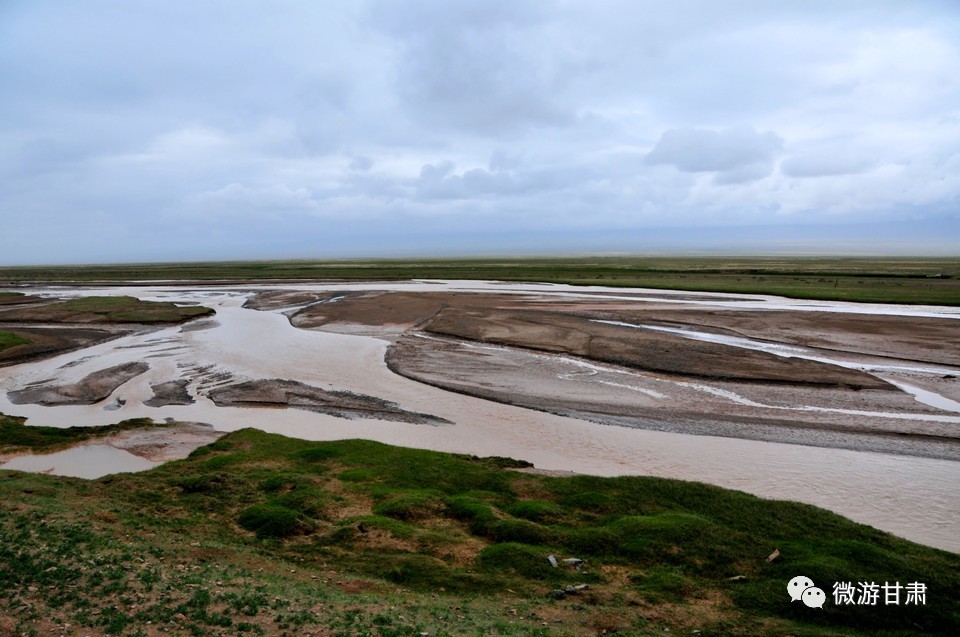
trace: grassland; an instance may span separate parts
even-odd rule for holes
[[[870,302],[918,303],[960,305],[960,258],[904,258],[635,257],[572,258],[371,260],[367,261],[286,261],[108,265],[76,267],[25,267],[0,269],[0,283],[159,281],[191,282],[347,280],[468,279],[540,282],[744,293],[763,293],[799,298]]]
[[[549,477],[514,471],[519,463],[400,448],[367,441],[306,442],[244,429],[152,471],[88,481],[0,471],[0,623],[0,634],[46,635],[70,624],[73,634],[159,635],[446,635],[664,635],[667,628],[675,634],[730,635],[956,635],[960,629],[960,556],[915,545],[810,506],[771,501],[700,484],[650,478]],[[926,605],[835,606],[830,597],[833,581],[924,582],[928,588]],[[829,602],[819,611],[788,600],[786,583],[801,573],[826,590]],[[581,569],[551,566],[548,555],[585,560]],[[584,584],[588,587],[563,595],[552,592]]]

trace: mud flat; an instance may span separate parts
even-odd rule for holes
[[[690,340],[674,334],[638,330],[554,312],[538,311],[472,310],[444,309],[423,326],[427,333],[456,337],[473,341],[572,355],[595,361],[660,373],[707,379],[866,389],[895,389],[887,383],[862,372],[798,358],[784,358],[763,352],[740,349],[721,344]]]
[[[577,357],[499,346],[489,346],[446,337],[411,335],[401,338],[388,349],[387,364],[399,374],[447,390],[535,410],[604,424],[678,433],[739,438],[806,445],[960,460],[959,418],[944,415],[942,411],[917,405],[911,397],[888,388],[855,390],[842,387],[715,381],[705,384],[699,379],[652,372]],[[930,419],[918,423],[917,416]]]
[[[0,350],[0,367],[48,357],[65,352],[78,350],[131,333],[131,329],[105,327],[85,328],[50,326],[25,326],[21,324],[0,323],[0,330],[10,332],[27,340],[28,343]]]
[[[261,407],[284,408],[288,407],[350,419],[357,418],[368,418],[420,424],[452,424],[450,421],[427,414],[415,413],[402,409],[395,403],[371,396],[348,391],[326,390],[297,381],[273,379],[245,382],[217,388],[209,392],[209,397],[216,405],[226,407]]]
[[[219,439],[223,433],[204,423],[177,422],[161,427],[128,430],[106,438],[100,442],[115,448],[123,450],[154,463],[158,463],[183,458],[199,447],[209,444]]]
[[[150,368],[146,362],[129,362],[91,373],[76,383],[61,385],[42,385],[8,393],[9,400],[15,404],[29,403],[46,406],[67,405],[92,405],[109,397],[117,387],[146,372]]]
[[[195,401],[188,391],[189,380],[185,379],[179,379],[156,384],[151,386],[154,396],[143,403],[151,407],[161,407],[171,405],[186,405],[193,404]]]

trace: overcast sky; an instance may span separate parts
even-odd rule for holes
[[[955,0],[804,0],[538,1],[460,0],[337,2],[2,0],[0,9],[0,264],[520,253],[681,252],[704,251],[960,254],[960,3]]]

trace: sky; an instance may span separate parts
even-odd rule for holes
[[[4,0],[0,2],[0,264],[23,264],[521,254],[707,253],[960,255],[960,1],[941,0],[670,0],[410,0],[328,1]]]

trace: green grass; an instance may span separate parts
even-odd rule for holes
[[[101,320],[107,322],[158,323],[179,322],[193,318],[215,314],[212,309],[196,306],[180,307],[171,302],[144,301],[131,296],[105,297],[94,296],[70,299],[48,307],[69,315],[95,315]]]
[[[19,631],[47,632],[54,621],[109,634],[136,635],[144,626],[174,623],[183,634],[223,634],[462,635],[594,635],[605,631],[625,635],[689,634],[696,629],[705,635],[868,635],[957,634],[960,630],[960,556],[916,545],[810,506],[764,499],[701,484],[653,478],[546,477],[503,469],[504,461],[394,447],[367,441],[307,442],[244,429],[152,471],[88,481],[0,471],[0,592],[0,616],[17,617]],[[926,606],[834,606],[830,595],[833,581],[891,581],[927,583]],[[828,605],[817,611],[789,601],[786,582],[799,573],[811,578],[828,593]],[[583,558],[584,569],[552,568],[546,556]],[[551,590],[586,583],[589,589],[557,601],[547,596]],[[776,547],[782,556],[771,563],[765,559]]]
[[[32,343],[31,340],[10,332],[0,331],[0,351],[19,345]]]
[[[918,303],[960,305],[960,258],[886,258],[658,257],[585,257],[571,258],[373,260],[367,261],[283,261],[114,265],[75,267],[25,267],[0,269],[0,282],[75,282],[152,280],[209,281],[283,280],[354,280],[473,279],[540,282],[744,293],[762,293],[801,298],[872,302]]]

